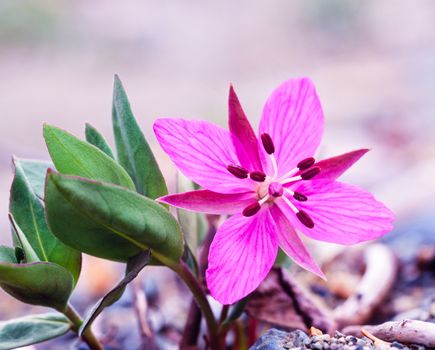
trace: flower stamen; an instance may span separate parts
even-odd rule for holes
[[[288,178],[290,176],[292,176],[300,171],[309,169],[310,168],[314,165],[315,161],[315,159],[311,157],[309,158],[307,158],[301,161],[297,164],[297,167],[291,170],[284,175],[280,177],[280,178],[278,181]]]
[[[296,213],[297,218],[301,221],[300,222],[303,224],[307,227],[309,228],[313,228],[314,227],[314,223],[312,219],[305,211],[301,210],[298,211],[300,212]]]
[[[287,197],[283,196],[282,197],[285,202],[294,212],[296,215],[299,211],[299,210]]]
[[[250,172],[249,175],[252,180],[258,182],[264,182],[266,178],[266,174],[260,171],[252,171],[254,172]]]
[[[261,205],[257,202],[256,202],[249,205],[244,209],[242,213],[244,216],[249,217],[254,215],[261,209]]]
[[[302,179],[303,180],[308,180],[313,178],[314,177],[319,174],[321,169],[318,167],[314,167],[301,174],[300,176]]]
[[[266,195],[258,201],[249,205],[243,210],[242,214],[247,217],[253,216],[254,215],[261,209],[261,205],[262,205],[269,199],[269,195]]]
[[[278,173],[278,168],[276,159],[274,155],[275,149],[275,147],[273,141],[271,137],[268,133],[264,133],[262,134],[261,135],[261,139],[263,146],[264,149],[269,156],[271,160],[274,171],[273,179],[275,179]]]
[[[257,202],[261,205],[262,205],[269,199],[269,195],[266,195]]]
[[[310,168],[310,167],[314,165],[315,161],[316,160],[312,157],[308,158],[307,158],[301,161],[297,164],[297,168],[300,170],[306,170]]]
[[[302,178],[299,174],[299,176],[290,177],[290,178],[283,180],[280,181],[281,184],[285,184],[297,181],[302,180]]]
[[[301,174],[297,176],[295,176],[279,181],[281,184],[285,184],[301,180],[309,180],[319,174],[321,169],[318,167],[314,167]]]
[[[261,134],[261,138],[263,146],[267,154],[272,155],[275,151],[275,149],[274,144],[270,135],[266,133],[262,133],[264,134]]]
[[[311,217],[303,210],[299,210],[289,199],[284,196],[282,196],[283,199],[288,206],[292,209],[296,216],[302,224],[309,228],[313,228],[314,227],[314,223]]]
[[[249,173],[246,169],[240,166],[236,165],[228,165],[227,168],[228,171],[233,175],[238,178],[243,179],[247,178]]]
[[[307,201],[309,199],[306,196],[299,192],[295,192],[290,189],[286,188],[284,188],[284,191],[291,195],[295,200],[303,202],[303,201]]]

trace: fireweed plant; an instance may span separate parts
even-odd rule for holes
[[[309,79],[290,79],[277,88],[266,102],[260,123],[258,138],[244,113],[234,90],[230,87],[229,102],[229,132],[208,122],[179,119],[158,119],[154,125],[154,131],[161,146],[180,170],[205,189],[162,197],[159,201],[185,209],[214,214],[228,214],[233,215],[220,226],[211,244],[206,275],[207,285],[213,297],[223,304],[232,304],[252,292],[268,274],[276,258],[279,246],[294,262],[324,279],[322,272],[301,241],[298,232],[317,240],[343,244],[352,244],[380,237],[392,229],[393,213],[365,190],[335,180],[365,153],[367,149],[358,150],[318,162],[313,157],[321,139],[324,122],[323,112],[313,84]]]
[[[55,126],[44,125],[43,134],[52,162],[14,158],[15,174],[10,193],[10,218],[13,247],[0,246],[0,286],[5,292],[25,303],[53,308],[55,312],[27,316],[0,322],[0,350],[20,347],[52,339],[72,331],[92,349],[104,349],[90,327],[104,309],[118,301],[127,286],[146,265],[166,266],[177,274],[191,291],[195,301],[191,309],[200,311],[207,327],[206,344],[211,349],[224,349],[226,335],[232,323],[241,315],[248,296],[264,279],[275,261],[279,247],[297,264],[323,278],[323,273],[302,243],[300,233],[312,239],[345,244],[351,244],[377,238],[391,230],[393,214],[369,193],[357,187],[335,181],[341,174],[368,151],[363,149],[320,161],[313,158],[323,131],[323,113],[313,85],[308,79],[288,80],[274,91],[265,104],[257,138],[244,113],[234,90],[229,88],[229,132],[206,122],[177,119],[157,119],[154,128],[159,143],[177,166],[190,180],[179,175],[178,194],[168,195],[166,184],[151,150],[133,115],[124,89],[119,78],[115,77],[112,113],[112,121],[116,149],[115,153],[96,129],[87,123],[84,141]],[[81,253],[125,263],[125,277],[81,317],[72,305],[70,298],[80,277]],[[181,345],[194,346],[198,341],[200,329],[193,327],[188,320]],[[212,220],[207,222],[204,214],[232,215],[215,231]],[[222,314],[216,319],[209,302],[208,293],[224,305]],[[168,209],[168,204],[177,207],[177,221]]]

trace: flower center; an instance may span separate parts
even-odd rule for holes
[[[269,195],[276,198],[282,196],[284,189],[282,184],[278,182],[273,182],[269,184],[268,191]]]
[[[314,228],[314,222],[307,212],[298,208],[295,202],[304,202],[308,200],[307,196],[299,192],[292,191],[289,187],[296,182],[310,180],[320,173],[321,168],[315,166],[315,159],[311,157],[301,160],[295,168],[278,178],[278,168],[276,159],[274,155],[275,151],[275,146],[270,135],[264,132],[261,136],[262,145],[264,149],[269,156],[273,167],[274,174],[270,176],[261,171],[256,170],[250,171],[238,165],[228,165],[227,170],[236,177],[241,179],[245,179],[249,178],[258,183],[257,190],[258,201],[251,204],[244,209],[242,214],[247,217],[252,216],[259,212],[261,206],[267,202],[273,203],[276,200],[283,200],[291,209],[302,224],[309,228]]]

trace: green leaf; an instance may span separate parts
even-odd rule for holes
[[[126,286],[135,279],[141,270],[150,263],[151,257],[149,250],[140,253],[136,256],[129,260],[125,276],[116,286],[95,304],[87,315],[83,322],[82,326],[80,327],[79,334],[80,336],[86,332],[98,316],[105,308],[110,306],[120,299],[125,290]]]
[[[44,136],[50,155],[57,170],[63,174],[74,175],[107,182],[115,184],[131,189],[135,188],[133,182],[125,170],[111,158],[96,147],[84,141],[80,140],[74,136],[58,128],[45,124],[44,127]]]
[[[41,200],[43,200],[44,196],[44,192],[45,178],[46,171],[49,167],[54,168],[53,163],[45,161],[30,159],[25,159],[14,157],[13,161],[15,168],[15,172],[17,172],[17,166],[20,173],[24,176],[24,181],[28,182],[27,186],[28,186],[35,195],[35,196]]]
[[[7,258],[0,262],[0,285],[8,294],[25,303],[51,307],[61,311],[65,308],[74,285],[74,281],[71,273],[64,268],[54,263],[40,262],[17,264],[15,257],[5,256],[3,247],[3,254],[0,254],[1,258]]]
[[[113,97],[112,120],[118,159],[119,163],[127,170],[134,182],[138,192],[150,198],[154,199],[167,194],[167,189],[166,184],[158,165],[148,144],[133,114],[125,91],[119,77],[115,74]]]
[[[243,313],[249,300],[249,296],[247,296],[236,303],[232,306],[229,314],[228,317],[225,322],[231,323],[232,322],[238,319]]]
[[[204,214],[194,212],[182,209],[176,209],[178,220],[182,229],[187,244],[190,248],[195,257],[198,246],[200,242],[203,238],[207,231],[208,227]],[[182,174],[183,173],[177,172],[177,192],[179,193],[193,191],[196,189],[195,184]]]
[[[163,264],[172,264],[181,258],[183,242],[179,226],[173,216],[161,206],[149,199],[136,193],[111,184],[75,177],[67,176],[48,170],[46,184],[46,211],[48,223],[53,233],[67,245],[92,255],[115,261],[126,261],[131,257],[138,254],[142,250],[152,249],[154,257]]]
[[[81,267],[81,253],[65,245],[54,236],[49,229],[46,222],[44,209],[43,196],[44,180],[46,172],[51,163],[31,160],[18,159],[14,158],[15,170],[15,175],[11,189],[10,200],[10,212],[12,213],[17,224],[24,234],[40,261],[52,262],[61,265],[71,272],[76,284],[79,278]]]
[[[7,321],[0,322],[0,350],[13,349],[49,340],[61,336],[70,330],[71,326],[67,318],[63,315],[59,313],[46,313],[48,314],[32,315],[18,318]]]
[[[18,263],[16,256],[15,249],[10,247],[2,246],[0,246],[0,262],[17,263]]]
[[[278,250],[278,251],[274,264],[275,267],[281,267],[288,268],[292,265],[292,261],[287,255],[280,247]]]
[[[110,147],[101,133],[89,123],[86,123],[85,128],[85,134],[87,142],[88,142],[96,147],[113,159],[114,159],[114,156],[112,151]]]
[[[19,246],[17,247],[21,248],[24,254],[24,259],[26,263],[39,262],[40,262],[40,260],[27,239],[27,238],[22,231],[15,221],[13,216],[9,213],[9,217],[13,231],[14,235]]]
[[[189,211],[182,209],[176,209],[178,220],[182,229],[186,242],[194,254],[196,253],[198,246],[198,237],[197,233],[198,229],[198,216],[196,212]],[[194,186],[192,182],[182,174],[179,171],[177,174],[177,192],[179,193],[186,192],[194,190]]]

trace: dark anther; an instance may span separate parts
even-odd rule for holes
[[[229,165],[228,164],[227,169],[230,173],[238,178],[243,179],[248,177],[248,171],[242,167],[235,165]]]
[[[300,175],[303,180],[307,180],[311,179],[320,173],[320,168],[318,167],[314,167],[305,172]]]
[[[262,133],[261,136],[262,143],[265,150],[269,155],[273,154],[275,151],[275,149],[274,144],[270,135],[266,133]]]
[[[309,228],[313,228],[314,227],[314,223],[310,216],[304,211],[303,210],[299,210],[296,214],[297,217],[300,221],[303,224],[307,227]]]
[[[242,214],[247,217],[253,216],[254,215],[259,211],[261,207],[259,203],[257,202],[254,203],[248,206],[243,210]]]
[[[299,201],[304,202],[302,201],[307,201],[308,198],[304,195],[298,192],[295,192],[293,196],[297,201]]]
[[[304,170],[308,169],[315,164],[315,159],[311,157],[312,158],[307,158],[299,162],[297,166],[300,170]]]
[[[266,174],[265,174],[262,172],[258,171],[254,171],[249,174],[251,179],[257,182],[264,182],[266,178]]]

